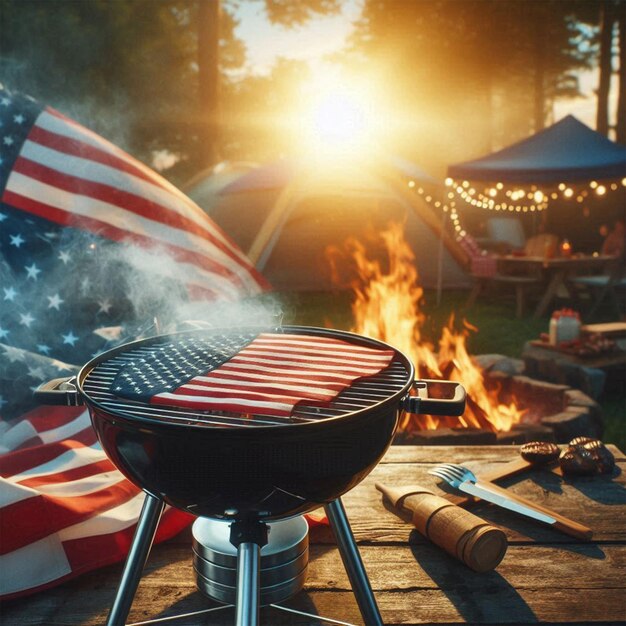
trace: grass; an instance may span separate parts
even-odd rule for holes
[[[535,339],[548,330],[548,319],[533,320],[529,317],[517,320],[514,315],[514,303],[505,301],[479,302],[469,311],[462,309],[468,293],[464,291],[447,291],[442,294],[441,302],[437,306],[435,293],[425,292],[422,307],[427,319],[421,332],[425,339],[436,344],[443,328],[454,314],[456,328],[460,329],[463,319],[479,329],[468,336],[468,349],[471,354],[483,354],[496,353],[520,359],[525,342]],[[353,317],[351,310],[352,295],[348,292],[306,292],[302,293],[284,293],[278,295],[283,312],[283,323],[288,324],[329,327],[345,330],[351,330]],[[602,407],[605,423],[604,441],[618,446],[622,451],[626,451],[626,395],[623,369],[619,372],[614,372],[609,376],[604,394],[599,400]]]

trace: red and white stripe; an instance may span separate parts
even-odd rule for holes
[[[0,458],[0,599],[8,599],[56,584],[79,574],[125,558],[144,497],[143,493],[123,476],[106,457],[98,442],[87,412],[81,407],[44,407],[29,413],[13,427],[1,422],[0,443],[5,452]],[[157,540],[163,540],[179,532],[192,519],[188,514],[167,508],[157,532]]]
[[[239,249],[199,207],[163,178],[112,144],[54,110],[47,108],[39,115],[22,148],[7,182],[2,200],[16,207],[57,223],[87,230],[114,241],[130,243],[160,254],[166,253],[173,261],[168,272],[183,277],[194,294],[233,299],[245,293],[257,293],[268,285]]]
[[[393,358],[395,351],[370,348],[331,338],[291,334],[279,334],[263,333],[230,360],[202,376],[195,377],[174,391],[156,394],[150,401],[155,404],[210,410],[289,416],[297,403],[307,400],[317,403],[327,403],[359,378],[376,375],[388,366]]]

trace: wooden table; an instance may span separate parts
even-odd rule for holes
[[[556,361],[590,368],[603,369],[607,369],[619,367],[626,365],[626,351],[618,348],[612,351],[595,355],[586,355],[582,356],[560,349],[556,346],[552,346],[546,342],[539,340],[531,340],[525,344],[522,353],[522,358],[530,356],[550,358]]]
[[[438,489],[435,479],[425,472],[437,461],[462,462],[479,474],[518,456],[516,448],[502,446],[480,447],[437,447],[393,446],[373,473],[343,498],[366,567],[386,624],[550,624],[591,623],[614,624],[626,622],[626,456],[611,445],[622,473],[566,481],[547,470],[534,470],[502,483],[512,490],[594,529],[594,542],[581,543],[552,529],[481,502],[471,505],[473,512],[504,529],[510,544],[502,562],[495,571],[478,575],[424,539],[409,524],[385,508],[373,484],[378,481],[396,486],[418,483]],[[4,604],[0,613],[2,626],[47,625],[103,625],[122,567],[117,564],[29,598]],[[187,530],[170,542],[154,547],[129,617],[134,622],[201,610],[212,605],[196,590],[191,560],[190,534]],[[362,622],[329,528],[312,528],[309,570],[305,590],[286,603],[293,608],[357,624]],[[270,607],[262,610],[262,624],[277,626],[285,624],[318,625],[323,621],[284,613]],[[190,626],[234,624],[232,607],[215,613],[165,622]]]
[[[545,315],[549,307],[555,299],[560,288],[567,288],[567,278],[573,275],[598,272],[603,270],[608,264],[615,261],[613,257],[601,255],[578,255],[567,257],[546,258],[537,256],[524,256],[504,255],[497,258],[498,272],[504,275],[511,274],[517,274],[541,276],[542,280],[545,284],[545,291],[534,312],[533,318],[537,319]]]

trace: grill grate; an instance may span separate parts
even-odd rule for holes
[[[371,407],[403,390],[408,382],[408,371],[404,364],[396,357],[386,369],[376,375],[359,379],[335,397],[330,403],[323,405],[307,401],[297,404],[290,417],[274,415],[245,414],[220,411],[202,411],[179,407],[166,407],[120,398],[110,391],[112,383],[120,371],[134,361],[149,359],[157,352],[177,345],[178,339],[141,345],[118,354],[94,366],[86,375],[82,384],[83,391],[93,400],[108,410],[128,417],[157,419],[167,422],[190,425],[245,427],[256,426],[280,426],[318,421],[347,414]],[[205,333],[201,336],[208,352],[228,355],[253,339],[257,333],[241,333],[229,335]]]

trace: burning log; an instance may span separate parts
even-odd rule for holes
[[[458,369],[458,365],[454,361],[450,360],[443,365],[440,365],[441,379],[446,380],[450,380],[452,377],[455,369]]]
[[[469,417],[467,409],[464,418],[469,418],[471,415],[471,419],[475,420],[475,423],[470,425],[474,426],[495,432],[498,430],[489,418],[486,411],[481,408],[478,404],[471,396],[467,396],[466,400],[466,404],[470,414]]]

